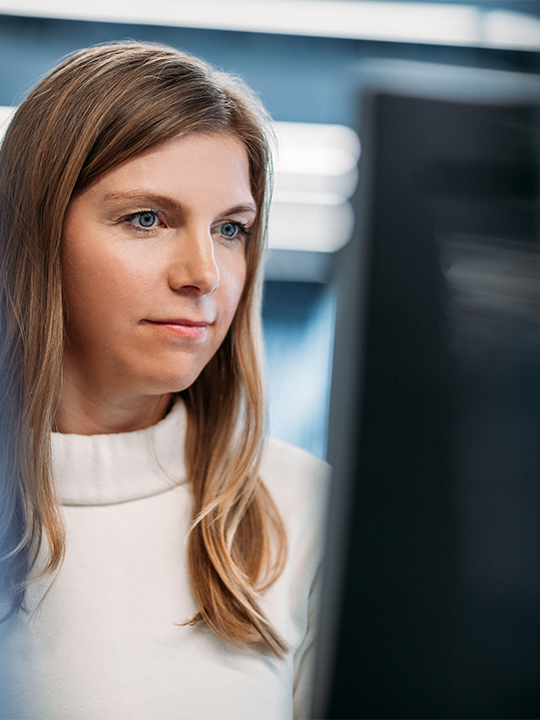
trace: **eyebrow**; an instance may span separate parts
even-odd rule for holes
[[[133,192],[113,192],[107,193],[104,197],[105,203],[112,203],[122,201],[127,201],[135,203],[139,205],[157,205],[169,210],[178,212],[183,210],[182,205],[172,198],[168,196],[137,191]],[[229,215],[241,213],[253,213],[257,214],[257,208],[254,203],[247,202],[234,206],[220,213],[220,215]]]

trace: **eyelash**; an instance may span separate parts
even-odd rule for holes
[[[124,217],[124,221],[130,224],[135,228],[137,232],[142,232],[147,234],[156,229],[159,225],[153,225],[150,227],[146,227],[139,225],[137,225],[132,221],[136,218],[145,214],[150,214],[154,215],[156,219],[160,220],[160,211],[149,209],[144,209],[128,215]],[[253,230],[244,223],[240,221],[235,221],[229,220],[221,223],[218,227],[222,227],[224,225],[232,225],[236,226],[238,230],[238,234],[246,238],[253,234]],[[224,235],[224,237],[229,240],[233,240],[238,239],[238,235],[230,237]]]
[[[238,230],[238,234],[246,238],[253,234],[253,230],[246,225],[246,224],[239,221],[226,221],[221,223],[218,227],[222,227],[224,225],[232,225],[236,226]],[[222,236],[227,239],[234,240],[238,238],[238,235],[230,238],[227,236]]]

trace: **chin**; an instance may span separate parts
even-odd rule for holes
[[[190,387],[196,380],[204,368],[204,365],[201,368],[195,369],[191,372],[183,372],[182,374],[172,373],[156,377],[141,379],[140,386],[146,388],[144,394],[161,395],[171,393],[178,393],[183,391]]]

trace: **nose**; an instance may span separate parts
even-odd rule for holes
[[[169,286],[176,291],[186,291],[201,296],[210,295],[218,288],[220,279],[218,266],[215,259],[214,244],[211,234],[207,229],[185,229],[177,239],[169,267]]]

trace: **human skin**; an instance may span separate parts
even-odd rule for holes
[[[220,346],[232,322],[244,286],[246,270],[245,245],[257,212],[250,188],[247,152],[239,140],[229,133],[202,134],[194,133],[169,141],[111,170],[71,202],[66,218],[62,242],[63,291],[67,312],[62,384],[56,419],[58,432],[90,434],[130,431],[150,426],[163,417],[171,401],[171,394],[189,387]]]

